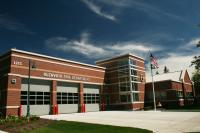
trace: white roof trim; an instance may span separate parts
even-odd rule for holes
[[[183,83],[181,82],[185,83],[184,79],[185,73],[186,75],[186,70],[180,70],[182,71],[178,71],[166,73],[155,75],[153,76],[154,82],[160,82],[168,80],[176,82],[178,82]],[[147,83],[153,82],[149,79],[151,78],[148,78]]]
[[[124,54],[122,55],[116,56],[109,58],[101,60],[95,62],[96,64],[99,63],[111,60],[112,59],[113,59],[125,56],[132,56],[138,58],[142,60],[144,60],[144,58],[134,55],[130,53],[126,54]]]
[[[53,59],[55,60],[68,62],[77,64],[91,67],[102,69],[106,69],[106,68],[94,65],[86,64],[87,63],[82,63],[74,61],[64,59],[50,56],[45,55],[36,53],[30,52],[25,51],[16,49],[11,49],[11,51],[22,53],[32,55],[46,58]]]

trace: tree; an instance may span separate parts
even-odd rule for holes
[[[156,75],[160,74],[158,73],[160,72],[156,71]]]
[[[195,56],[193,62],[192,60],[191,65],[194,65],[196,70],[193,74],[192,77],[192,79],[194,83],[194,87],[196,95],[196,96],[200,96],[200,56]],[[200,47],[200,40],[197,45],[197,47]]]
[[[164,73],[168,73],[169,71],[169,70],[165,65],[164,69]]]
[[[192,60],[191,65],[195,65],[195,69],[198,70],[200,70],[200,56],[195,56],[193,62]],[[197,47],[200,47],[200,40],[197,45]]]
[[[200,40],[197,45],[197,47],[200,47]]]
[[[193,73],[192,78],[192,79],[194,83],[195,92],[196,96],[200,96],[200,70],[197,70]]]

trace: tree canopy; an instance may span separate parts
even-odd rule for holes
[[[195,56],[193,62],[192,60],[191,65],[194,65],[196,70],[193,74],[192,79],[194,83],[194,85],[196,96],[200,96],[200,56],[198,55],[199,56]],[[200,40],[197,45],[197,47],[200,47]]]

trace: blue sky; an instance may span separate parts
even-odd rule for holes
[[[119,55],[119,54],[132,53],[142,57],[148,60],[148,52],[150,49],[157,58],[158,58],[160,67],[159,69],[160,73],[166,65],[171,71],[175,71],[188,68],[191,74],[193,67],[189,67],[191,61],[194,55],[199,55],[199,49],[196,49],[195,45],[200,39],[200,30],[197,26],[200,22],[200,0],[113,0],[30,0],[20,0],[16,1],[6,0],[0,0],[0,40],[1,46],[0,53],[3,53],[11,48],[15,48],[39,53],[82,62],[92,64],[97,60]]]

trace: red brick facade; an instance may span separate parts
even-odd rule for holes
[[[144,61],[142,58],[129,54],[101,61],[97,61],[96,64],[103,67],[106,67],[105,80],[105,84],[103,90],[102,102],[104,102],[105,103],[108,110],[110,109],[123,110],[135,110],[142,109],[144,106],[144,100],[145,80],[145,72]],[[136,84],[137,84],[137,90],[135,91],[131,88],[135,88],[131,85]],[[134,75],[131,75],[132,71],[133,69],[134,71]],[[136,96],[132,96],[134,92],[135,94],[136,92]],[[124,89],[124,84],[126,84],[126,86]],[[126,102],[124,100],[127,98]]]
[[[155,82],[154,83],[155,88],[156,104],[158,105],[159,101],[163,107],[180,106],[186,105],[188,104],[192,104],[194,100],[194,96],[193,87],[192,83],[190,79],[187,71],[185,71],[183,78],[183,80],[177,81],[170,80],[166,80]],[[151,82],[150,83],[146,83],[145,88],[145,106],[152,106],[153,104],[152,84]]]
[[[38,67],[34,70],[31,70],[30,74],[32,79],[46,80],[51,81],[51,89],[50,93],[51,99],[51,107],[52,109],[50,113],[55,114],[53,108],[57,103],[56,95],[57,81],[70,82],[80,83],[79,95],[80,97],[80,109],[83,102],[84,104],[83,93],[83,84],[93,84],[101,86],[103,85],[104,79],[105,68],[86,64],[57,58],[41,55],[24,51],[12,49],[11,51],[1,56],[0,57],[0,82],[1,104],[1,108],[0,112],[1,112],[5,115],[19,115],[20,100],[21,92],[21,79],[28,79],[29,64],[29,60],[31,60],[31,63],[36,65]]]

